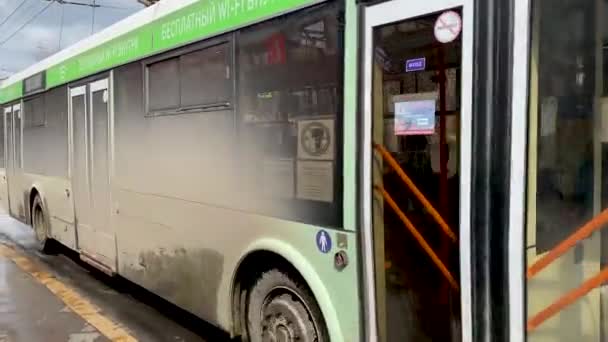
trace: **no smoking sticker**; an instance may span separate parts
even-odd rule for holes
[[[434,34],[437,40],[442,43],[448,43],[454,41],[459,35],[462,29],[462,21],[460,16],[457,12],[453,11],[446,11],[439,16],[435,24],[434,29]]]

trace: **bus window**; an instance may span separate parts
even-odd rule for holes
[[[237,115],[239,135],[240,156],[244,181],[250,193],[258,194],[253,210],[266,214],[313,224],[340,227],[342,214],[341,195],[341,132],[342,56],[338,38],[341,28],[339,4],[333,3],[316,7],[245,29],[238,33],[238,106]]]
[[[528,149],[527,235],[527,332],[529,341],[603,341],[606,337],[608,323],[608,299],[598,284],[608,282],[608,272],[606,259],[608,255],[607,232],[600,229],[607,224],[608,190],[608,137],[606,133],[608,114],[604,92],[606,81],[604,65],[608,37],[605,16],[608,2],[604,0],[533,0],[532,5],[532,17],[530,65],[530,111]],[[591,235],[582,234],[590,228]]]
[[[43,126],[45,125],[45,105],[44,96],[39,96],[34,98],[24,101],[24,129]]]
[[[232,96],[231,72],[229,67],[231,55],[228,43],[216,45],[147,65],[148,85],[148,113],[178,112],[189,109],[199,109],[209,107],[229,107]]]
[[[148,66],[148,111],[159,111],[179,108],[180,104],[179,85],[179,58],[173,58],[155,63]]]
[[[230,102],[232,84],[230,76],[229,59],[231,57],[227,43],[200,50],[180,56],[180,72],[181,106],[185,108],[196,106],[216,104]]]

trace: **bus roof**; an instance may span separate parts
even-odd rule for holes
[[[129,17],[13,75],[2,83],[0,90],[0,103],[9,102],[23,97],[23,81],[30,77],[43,73],[45,88],[49,89],[124,64],[196,41],[236,29],[265,19],[320,2],[325,0],[165,0],[136,13]]]

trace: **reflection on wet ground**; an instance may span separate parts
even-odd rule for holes
[[[37,252],[33,233],[30,228],[0,212],[0,290],[0,342],[32,342],[39,341],[100,342],[109,340],[113,333],[124,333],[129,341],[220,341],[227,340],[226,336],[204,322],[122,278],[111,278],[79,261],[77,254],[63,248],[57,248],[57,253],[48,256]]]

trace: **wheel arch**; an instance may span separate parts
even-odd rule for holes
[[[256,264],[256,261],[268,261],[268,258],[273,258],[276,266],[283,262],[300,276],[310,290],[320,309],[328,332],[332,341],[343,341],[343,336],[335,308],[331,305],[332,301],[328,291],[318,274],[302,253],[300,253],[296,247],[284,241],[276,239],[262,239],[251,244],[241,256],[235,268],[231,282],[230,301],[230,306],[232,321],[232,333],[241,333],[241,308],[240,299],[241,283],[244,279],[246,284],[247,278],[241,278],[251,272],[246,267],[251,264]],[[264,262],[264,267],[259,268],[267,270],[273,265]]]
[[[32,225],[32,212],[34,200],[36,196],[39,196],[41,201],[44,213],[46,213],[45,217],[46,217],[48,221],[48,209],[46,199],[43,191],[40,186],[36,184],[31,184],[30,188],[27,196],[28,200],[27,202],[26,221],[29,225]]]
[[[27,198],[28,198],[27,207],[27,215],[26,219],[27,223],[31,225],[33,224],[32,220],[32,216],[33,204],[36,197],[36,196],[40,196],[43,203],[44,203],[44,199],[43,199],[37,186],[33,185],[32,185],[29,190]]]

